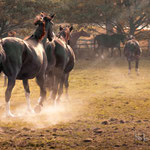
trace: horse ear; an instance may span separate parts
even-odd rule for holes
[[[60,31],[64,30],[63,29],[62,26],[59,27]]]
[[[73,29],[73,26],[70,27],[70,33]]]
[[[51,18],[52,20],[55,16],[55,14],[49,16],[51,16]]]

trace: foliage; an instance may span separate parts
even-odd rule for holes
[[[30,19],[32,18],[33,19],[37,13],[38,13],[44,10],[45,11],[49,12],[50,9],[51,11],[51,7],[54,7],[52,0],[37,0],[39,1],[33,0],[3,0],[1,1],[0,2],[0,36],[4,37],[6,33],[17,28],[23,28],[29,26],[31,23]],[[33,23],[33,20],[32,21]]]
[[[102,25],[106,25],[108,21],[115,28],[116,28],[117,32],[125,32],[128,26],[128,33],[131,34],[135,34],[136,31],[139,31],[148,25],[150,21],[149,15],[149,11],[150,1],[148,0],[133,0],[135,1],[129,0],[111,0],[113,1],[105,0],[84,0],[80,1],[80,0],[73,1],[67,0],[63,0],[62,3],[63,8],[59,10],[60,14],[64,14],[62,21],[64,21],[74,23],[79,23],[96,24],[102,27],[105,27]]]
[[[114,28],[114,32],[126,32],[130,34],[136,34],[150,23],[150,19],[149,15],[150,11],[149,7],[150,5],[150,0],[94,0],[0,0],[0,36],[1,36],[10,31],[14,29],[29,26],[31,27],[31,19],[33,19],[38,12],[44,11],[51,14],[54,13],[56,14],[55,23],[65,23],[78,24],[82,26],[93,25],[97,25],[106,29],[107,25],[111,25],[109,30],[112,30],[111,27]]]

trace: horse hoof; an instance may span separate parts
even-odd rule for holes
[[[28,112],[33,114],[34,113],[36,112],[31,108],[28,108],[27,110]]]
[[[40,113],[41,111],[41,106],[40,105],[36,105],[34,109],[35,114],[36,113]]]
[[[14,117],[16,116],[11,113],[5,115],[7,116],[5,117],[10,118],[16,118]]]

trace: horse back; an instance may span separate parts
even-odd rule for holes
[[[125,56],[129,58],[132,54],[133,55],[138,58],[139,58],[142,52],[142,49],[141,49],[139,44],[138,41],[137,41],[134,39],[127,41],[124,48],[124,52]]]
[[[33,78],[39,74],[42,74],[45,69],[47,66],[47,57],[45,53],[43,45],[40,43],[37,44],[36,47],[32,44],[25,41],[24,42],[24,50],[22,56],[22,66],[20,71],[18,75],[18,78],[26,77],[27,78]]]
[[[97,41],[97,44],[100,46],[109,47],[107,48],[116,47],[120,45],[120,41],[122,41],[118,38],[119,37],[114,34],[113,35],[103,34],[99,34],[101,35],[97,35],[94,40],[95,41]]]

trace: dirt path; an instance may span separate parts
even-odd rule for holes
[[[11,103],[12,112],[20,116],[14,119],[5,118],[4,111],[5,113],[4,100],[4,92],[5,88],[2,85],[3,79],[0,80],[0,112],[1,116],[0,127],[0,149],[44,149],[64,149],[95,150],[106,149],[110,150],[114,149],[121,150],[137,150],[141,149],[148,150],[150,145],[150,91],[150,61],[147,59],[142,59],[140,66],[140,76],[136,76],[134,68],[130,76],[127,75],[127,63],[124,58],[122,59],[118,58],[114,59],[109,58],[105,60],[92,60],[78,61],[75,68],[70,77],[70,90],[69,88],[70,98],[68,102],[63,96],[61,105],[54,107],[48,105],[49,102],[45,102],[45,106],[41,114],[38,115],[26,113],[26,103],[21,81],[17,82],[15,89],[13,91]],[[32,106],[34,106],[38,98],[39,90],[33,79],[30,81],[31,91]]]

